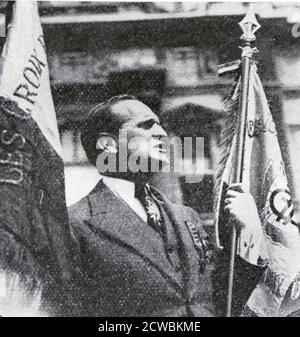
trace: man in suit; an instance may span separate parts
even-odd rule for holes
[[[211,298],[212,288],[210,278],[211,267],[208,263],[208,253],[209,245],[198,214],[188,207],[173,204],[160,192],[149,184],[154,173],[149,170],[120,170],[120,159],[116,163],[116,169],[109,172],[103,172],[103,168],[124,146],[129,150],[124,160],[129,161],[134,155],[140,162],[147,159],[160,165],[166,165],[169,161],[163,138],[168,136],[160,124],[159,119],[150,108],[132,96],[117,96],[93,108],[89,114],[82,131],[82,145],[91,163],[96,166],[103,176],[95,188],[84,198],[69,208],[70,223],[76,245],[76,261],[74,281],[70,287],[76,302],[77,316],[215,316]],[[231,188],[227,197],[228,212],[237,219],[239,225],[246,226],[259,236],[257,218],[248,220],[239,210],[239,202],[246,202],[248,212],[253,211],[254,203],[249,195],[238,192],[236,188]],[[249,282],[247,291],[253,289],[262,271],[248,266],[241,266]],[[237,315],[242,311],[247,295],[238,293],[243,299],[236,307]],[[127,137],[118,137],[121,131]]]

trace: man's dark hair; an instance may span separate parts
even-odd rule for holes
[[[118,135],[118,132],[125,120],[119,115],[114,114],[111,109],[113,105],[122,101],[129,100],[137,100],[137,98],[131,95],[118,95],[120,96],[115,96],[97,105],[91,109],[81,128],[81,139],[82,145],[90,162],[94,165],[96,165],[97,155],[98,157],[99,152],[96,148],[97,141],[101,133],[107,133],[116,136]]]

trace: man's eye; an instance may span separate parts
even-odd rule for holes
[[[150,129],[154,124],[154,122],[152,121],[146,121],[148,122],[141,123],[139,126],[144,129]]]

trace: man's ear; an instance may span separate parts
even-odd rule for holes
[[[99,150],[111,153],[116,153],[118,152],[117,143],[115,139],[115,137],[110,134],[105,133],[101,133],[99,136],[99,137],[96,144],[96,149],[101,149]]]

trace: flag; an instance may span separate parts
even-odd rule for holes
[[[55,314],[55,293],[59,299],[64,294],[58,294],[59,289],[70,277],[70,267],[71,244],[64,188],[64,171],[61,148],[55,111],[51,93],[46,49],[36,1],[20,1],[11,2],[11,20],[8,26],[7,35],[0,59],[0,223],[0,282],[2,290],[0,294],[0,312],[3,316],[7,314],[18,315]],[[43,303],[43,312],[40,312],[41,303]]]
[[[263,243],[258,252],[261,260],[267,266],[262,278],[250,296],[247,305],[260,316],[278,316],[281,304],[289,288],[293,286],[296,277],[300,269],[300,229],[294,218],[293,204],[275,126],[262,84],[257,73],[256,65],[252,62],[250,68],[249,88],[243,166],[243,183],[245,187],[254,197],[261,221],[264,237]],[[216,241],[218,248],[223,248],[224,243],[229,240],[227,231],[224,231],[224,224],[228,221],[227,214],[223,211],[226,189],[233,181],[233,173],[236,155],[235,151],[236,143],[235,125],[239,98],[240,80],[238,80],[233,87],[232,93],[225,103],[225,109],[228,113],[228,118],[221,137],[220,144],[219,170],[216,176],[215,209]],[[254,261],[251,252],[251,244],[243,245],[243,242],[251,243],[251,235],[242,229],[240,235],[237,252],[243,259],[253,264],[258,262]]]

